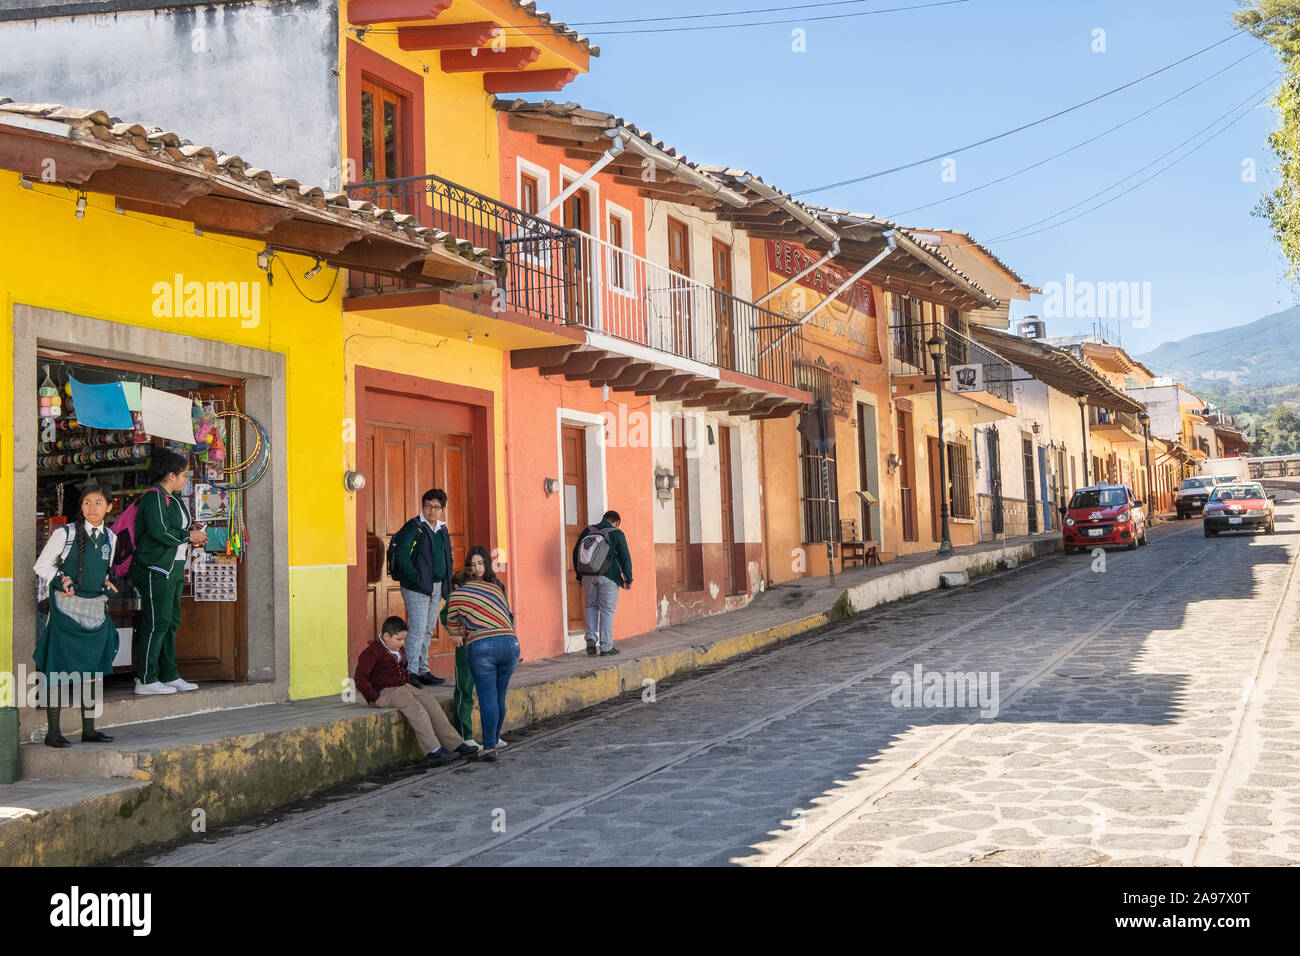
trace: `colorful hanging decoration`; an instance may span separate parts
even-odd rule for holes
[[[205,403],[195,402],[192,408],[192,418],[196,442],[193,448],[193,454],[198,458],[210,464],[221,464],[225,459],[225,448],[221,437],[222,423],[211,402]]]
[[[59,391],[50,377],[49,365],[45,365],[44,369],[45,377],[38,391],[38,416],[41,420],[41,430],[40,437],[41,441],[49,442],[55,439],[56,427],[55,420],[62,416],[62,405]]]

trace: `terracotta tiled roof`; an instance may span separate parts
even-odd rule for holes
[[[536,20],[543,26],[549,27],[556,35],[561,36],[579,45],[591,56],[599,56],[601,49],[597,46],[592,46],[589,38],[581,35],[571,29],[562,21],[554,20],[549,13],[537,9],[536,4],[533,0],[511,0],[512,5],[526,15]]]
[[[443,249],[479,267],[495,272],[501,265],[489,252],[445,232],[421,226],[416,217],[349,198],[345,193],[328,193],[318,186],[304,185],[293,179],[280,176],[212,146],[194,144],[172,131],[121,121],[102,110],[70,107],[57,104],[20,103],[0,96],[0,133],[21,131],[13,123],[5,124],[6,116],[56,124],[65,140],[81,147],[115,155],[122,160],[138,160],[173,168],[177,174],[210,179],[218,186],[227,186],[244,194],[263,195],[265,199],[299,211],[310,220],[335,220],[336,225],[359,228],[373,237],[388,236],[395,240]],[[32,131],[39,133],[49,131],[38,125]]]

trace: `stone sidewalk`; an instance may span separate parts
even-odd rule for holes
[[[414,737],[399,714],[331,697],[247,707],[124,726],[110,748],[52,750],[39,744],[22,744],[24,780],[0,787],[0,865],[87,865],[285,805],[368,775],[391,771],[421,759]],[[825,576],[786,583],[762,593],[745,609],[672,626],[620,641],[621,655],[609,659],[577,654],[521,663],[511,683],[506,730],[569,714],[657,682],[736,658],[881,604],[940,587],[940,574],[984,574],[1060,550],[1059,534],[1047,534],[960,548],[941,560],[932,552],[901,557],[881,566],[853,569],[836,575],[834,588]],[[436,694],[449,709],[451,690],[439,688]]]

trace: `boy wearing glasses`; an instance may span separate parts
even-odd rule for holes
[[[406,655],[410,683],[417,686],[443,685],[444,679],[430,674],[428,659],[432,634],[450,591],[451,576],[454,570],[450,535],[445,522],[447,495],[443,490],[434,488],[422,496],[421,513],[406,522],[394,537],[394,563],[409,626]]]

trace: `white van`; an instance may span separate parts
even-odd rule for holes
[[[1251,480],[1247,459],[1243,457],[1233,457],[1231,458],[1207,459],[1200,462],[1198,468],[1198,475],[1214,477],[1217,484],[1225,481],[1246,482]]]

